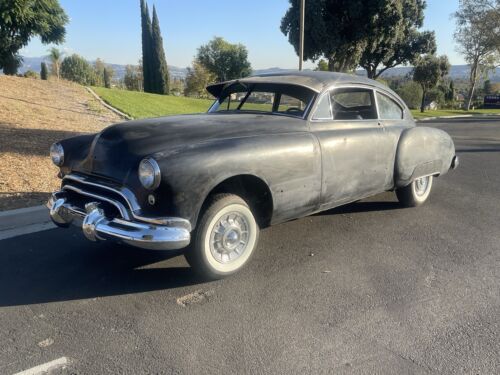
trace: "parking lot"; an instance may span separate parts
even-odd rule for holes
[[[69,363],[53,373],[102,374],[110,373],[213,374],[245,373],[322,374],[364,373],[371,374],[498,374],[500,368],[500,120],[485,117],[433,121],[425,124],[445,129],[453,136],[461,163],[458,169],[435,181],[429,203],[418,209],[400,209],[394,193],[387,193],[323,213],[262,230],[260,246],[250,265],[241,273],[222,281],[202,283],[193,276],[184,258],[177,253],[143,251],[106,243],[92,244],[85,240],[78,229],[53,229],[0,241],[0,374],[10,374],[65,357]]]

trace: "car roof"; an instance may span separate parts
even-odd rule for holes
[[[334,72],[316,71],[305,70],[305,71],[292,70],[288,71],[282,71],[275,73],[267,73],[214,84],[207,87],[207,90],[217,98],[224,88],[228,85],[238,82],[249,84],[255,83],[284,84],[289,84],[302,86],[310,89],[318,93],[336,84],[342,85],[349,84],[363,84],[377,87],[386,91],[392,92],[389,88],[376,81],[361,76],[350,74]]]

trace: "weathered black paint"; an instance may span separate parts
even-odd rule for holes
[[[188,219],[194,228],[203,203],[212,190],[222,182],[234,176],[253,176],[267,185],[272,197],[272,224],[281,222],[347,203],[374,194],[406,185],[416,178],[431,174],[440,175],[446,173],[455,154],[452,140],[445,132],[416,126],[406,106],[405,118],[397,121],[314,121],[278,115],[241,113],[235,114],[222,113],[176,116],[127,122],[109,127],[95,136],[82,136],[61,141],[67,154],[62,170],[65,174],[73,172],[104,178],[128,187],[135,194],[143,212],[148,215],[176,216]],[[158,162],[162,172],[162,182],[155,194],[159,202],[152,208],[147,202],[148,191],[139,184],[137,169],[140,159],[152,155]],[[393,92],[376,83],[373,87],[390,95],[402,103]],[[366,79],[359,83],[367,86]],[[323,88],[328,86],[321,80]]]

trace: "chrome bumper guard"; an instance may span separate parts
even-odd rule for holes
[[[91,241],[106,240],[115,240],[139,248],[153,250],[172,250],[184,248],[190,243],[190,225],[188,221],[180,218],[158,218],[162,225],[119,218],[107,218],[98,201],[85,204],[85,211],[69,202],[64,191],[53,193],[47,204],[52,221],[58,226],[67,228],[70,224],[81,225],[85,237]]]

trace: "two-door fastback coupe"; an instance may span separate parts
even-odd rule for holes
[[[260,228],[325,210],[393,189],[404,206],[418,206],[428,199],[434,176],[440,176],[459,164],[450,135],[438,129],[417,126],[405,103],[392,91],[378,82],[352,75],[323,72],[288,72],[280,74],[261,75],[212,85],[207,88],[217,99],[206,114],[175,116],[125,122],[108,127],[98,134],[79,136],[61,141],[51,147],[51,159],[60,168],[61,190],[54,193],[48,204],[53,221],[60,226],[79,224],[87,238],[94,241],[113,239],[139,248],[165,250],[186,248],[185,255],[190,264],[205,277],[218,278],[236,272],[246,264],[256,249]]]

